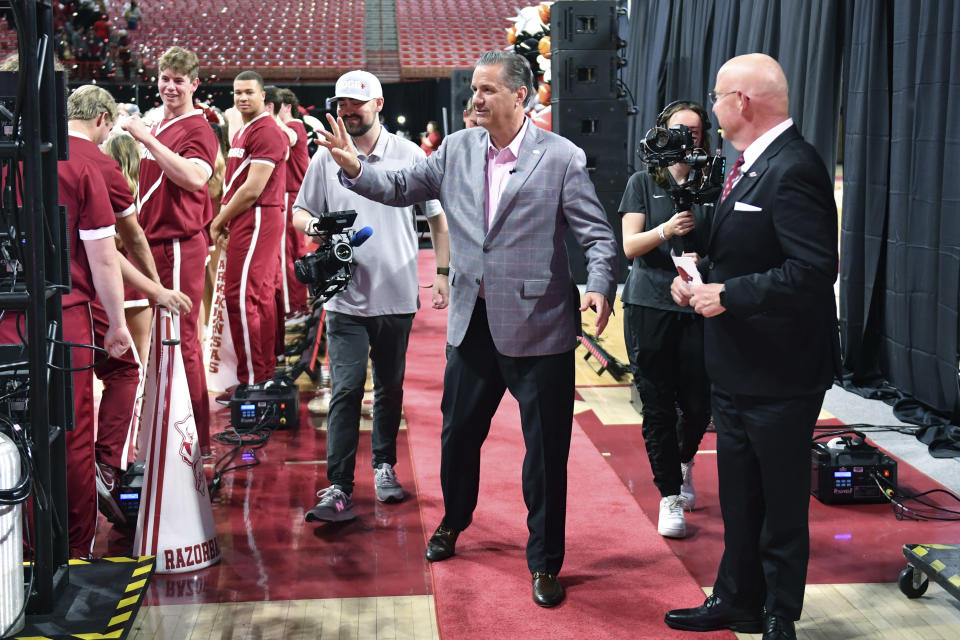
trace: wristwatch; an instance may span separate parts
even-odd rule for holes
[[[439,265],[436,269],[438,275],[449,275],[449,270],[450,270],[449,266],[445,267],[441,267]]]
[[[721,288],[719,292],[719,302],[721,306],[725,308],[727,307],[726,302],[726,296],[725,283]]]

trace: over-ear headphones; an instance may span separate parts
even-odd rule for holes
[[[670,115],[677,111],[682,110],[676,107],[687,108],[696,112],[702,111],[706,113],[705,109],[701,106],[689,100],[676,100],[666,105],[662,110],[657,117],[656,127],[666,127]],[[701,117],[703,124],[703,134],[705,135],[711,129],[712,125],[709,119]]]

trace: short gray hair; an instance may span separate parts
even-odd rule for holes
[[[515,91],[523,85],[527,88],[526,101],[536,95],[535,80],[529,62],[523,57],[515,53],[499,50],[491,50],[482,54],[476,63],[475,67],[484,66],[501,66],[501,78],[511,91]]]

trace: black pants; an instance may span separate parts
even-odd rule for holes
[[[704,364],[702,317],[695,314],[657,309],[624,303],[624,334],[634,382],[643,404],[642,432],[655,483],[662,496],[679,495],[682,479],[680,463],[690,461],[696,453],[710,419],[710,387]]]
[[[526,450],[522,470],[523,495],[528,511],[527,523],[529,532],[526,553],[530,572],[559,573],[564,558],[567,464],[572,426],[574,387],[574,352],[528,357],[508,357],[497,352],[491,338],[483,299],[479,298],[462,344],[450,350],[445,373],[442,404],[443,422],[441,441],[441,482],[445,506],[444,526],[463,531],[470,523],[478,501],[481,447],[489,431],[491,420],[507,388],[519,402],[522,428]]]
[[[330,484],[338,484],[346,493],[353,493],[355,462],[359,439],[359,424],[366,377],[368,354],[372,365],[374,401],[373,408],[372,447],[374,467],[381,463],[396,464],[396,442],[401,417],[406,351],[414,314],[362,317],[327,311],[326,324],[332,388],[327,421],[327,477]]]
[[[722,598],[740,607],[758,609],[764,606],[768,614],[799,620],[802,608],[809,550],[808,511],[809,504],[811,440],[825,392],[791,398],[772,398],[729,394],[715,384],[712,393],[713,418],[718,438],[719,495],[724,525],[724,550],[713,591]]]

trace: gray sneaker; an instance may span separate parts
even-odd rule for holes
[[[381,463],[375,470],[375,488],[378,501],[386,503],[395,503],[404,500],[404,492],[391,465],[387,463]]]
[[[306,513],[305,518],[306,522],[337,522],[348,521],[356,518],[351,494],[344,493],[339,485],[333,485],[317,493],[320,500],[315,507]]]

